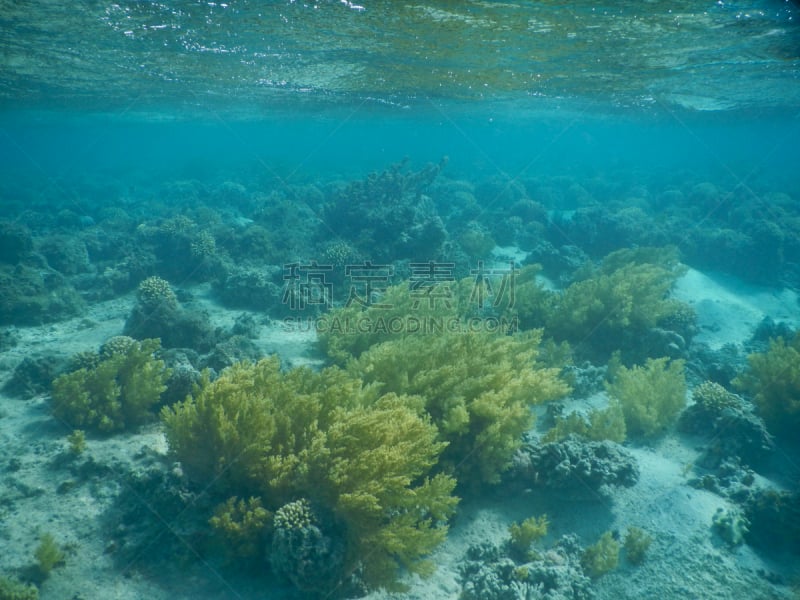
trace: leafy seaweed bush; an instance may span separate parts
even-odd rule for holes
[[[152,417],[150,410],[159,400],[161,394],[166,388],[165,383],[170,373],[163,361],[155,358],[154,353],[160,349],[159,339],[148,339],[140,342],[132,341],[125,352],[110,353],[94,367],[82,368],[60,376],[53,382],[52,395],[54,415],[74,428],[93,429],[103,432],[118,431],[141,424]]]
[[[768,350],[763,353],[753,353],[748,358],[749,368],[734,380],[734,384],[741,390],[751,395],[760,415],[774,433],[796,440],[800,429],[800,333],[787,343],[781,336],[771,341]]]
[[[542,331],[533,331],[511,336],[497,336],[485,333],[410,336],[374,346],[349,365],[350,372],[384,393],[418,396],[439,432],[439,438],[448,444],[441,457],[441,465],[464,483],[497,482],[521,444],[523,433],[533,425],[531,406],[563,396],[570,388],[558,378],[558,369],[541,367],[536,360]]]
[[[621,365],[616,371],[614,380],[606,386],[612,401],[620,403],[625,419],[627,431],[634,435],[649,437],[656,435],[675,421],[686,401],[686,386],[684,374],[684,360],[675,360],[670,362],[667,357],[656,359],[648,359],[644,366],[635,366],[629,369]]]
[[[423,413],[422,399],[391,394],[379,395],[374,387],[363,387],[360,380],[335,367],[316,373],[303,367],[282,373],[277,357],[250,364],[235,364],[212,383],[206,374],[195,396],[162,411],[170,448],[191,478],[228,495],[261,497],[264,509],[273,512],[300,497],[331,512],[344,528],[347,545],[346,573],[358,570],[367,586],[392,585],[400,565],[414,572],[429,573],[433,566],[423,558],[443,540],[457,500],[452,494],[456,482],[446,474],[430,475],[446,444],[437,440],[438,430]],[[243,520],[241,516],[224,517],[225,512],[243,513],[240,507],[231,505],[218,514],[222,528],[236,532],[235,522]]]

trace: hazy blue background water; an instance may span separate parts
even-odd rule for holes
[[[452,176],[504,175],[510,178],[554,174],[680,180],[686,169],[725,185],[766,181],[784,191],[797,190],[796,141],[800,136],[800,10],[788,0],[716,1],[621,1],[603,7],[591,2],[558,3],[549,1],[487,2],[293,1],[53,2],[46,0],[0,1],[0,157],[5,195],[24,182],[48,193],[72,193],[81,180],[104,178],[132,185],[158,178],[222,178],[237,170],[259,171],[261,178],[287,183],[327,176],[359,176],[409,155],[415,164],[451,157],[447,173]]]

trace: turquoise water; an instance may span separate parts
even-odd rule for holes
[[[450,156],[452,173],[499,173],[512,178],[541,172],[615,169],[661,172],[688,167],[745,179],[753,172],[783,178],[798,130],[797,111],[800,106],[800,10],[790,2],[622,2],[606,7],[590,3],[512,2],[354,3],[329,0],[322,2],[94,2],[76,6],[42,1],[4,2],[0,14],[3,60],[0,94],[3,165],[55,178],[102,169],[157,170],[174,160],[176,168],[250,168],[255,162],[285,181],[323,174],[363,174],[406,156],[422,162]]]
[[[42,598],[106,598],[113,584],[124,598],[325,598],[379,596],[359,575],[369,556],[352,530],[357,519],[307,482],[270,497],[248,471],[223,494],[192,471],[190,451],[184,473],[167,447],[157,409],[199,393],[200,371],[210,369],[209,381],[235,363],[280,353],[283,368],[341,362],[313,345],[312,310],[288,328],[286,265],[329,260],[337,269],[374,260],[393,264],[397,284],[415,260],[453,262],[462,277],[476,264],[543,264],[543,283],[519,314],[469,313],[537,328],[575,346],[570,356],[548,344],[543,360],[576,388],[559,406],[537,407],[536,444],[566,409],[591,410],[608,401],[604,382],[610,371],[664,356],[682,360],[686,398],[706,379],[743,394],[741,444],[706,414],[687,439],[672,417],[665,438],[627,440],[614,494],[560,496],[548,488],[528,494],[552,473],[528,473],[532,481],[457,481],[464,513],[440,510],[431,527],[452,526],[430,586],[403,570],[428,551],[389,564],[413,586],[407,597],[508,600],[539,597],[520,574],[529,556],[501,544],[510,523],[547,512],[552,532],[537,548],[575,581],[569,599],[791,597],[800,536],[800,456],[796,433],[800,364],[776,374],[787,396],[777,419],[754,391],[735,384],[751,353],[767,352],[769,337],[795,335],[800,284],[800,4],[786,0],[623,0],[611,3],[534,1],[364,0],[99,1],[0,0],[0,447],[7,451],[9,485],[0,488],[0,536],[14,551],[0,554],[0,574],[37,585]],[[91,418],[58,409],[52,381],[109,359],[107,340],[120,334],[160,338],[170,378],[136,427],[93,431]],[[305,556],[263,523],[220,544],[208,521],[230,496],[257,496],[273,515],[311,496],[329,554]],[[654,536],[654,550],[641,569],[627,557],[610,576],[591,576],[581,553],[607,530],[616,538],[638,526]],[[692,270],[679,296],[704,312],[695,324],[687,306],[639,328],[616,317],[629,297],[658,304],[683,272],[669,252],[648,254],[648,246],[677,246],[675,255]],[[615,282],[610,309],[597,287],[598,321],[572,326],[561,300],[570,286],[601,278]],[[52,529],[68,555],[49,578],[30,566],[39,535]],[[480,446],[459,457],[464,441],[450,439],[454,453],[402,486],[480,463]],[[407,500],[382,512],[382,525],[406,513],[420,529],[430,513]],[[734,466],[702,463],[698,448],[722,438]],[[85,427],[89,450],[65,459],[65,435]],[[749,463],[745,449],[763,434],[773,459]],[[514,566],[513,585],[480,595],[505,564]],[[333,268],[334,304],[343,303],[346,277]],[[465,550],[478,540],[499,543],[501,555]],[[333,572],[312,585],[304,579],[316,561]],[[169,298],[169,311],[146,304],[153,287]],[[494,354],[474,369],[517,363]],[[476,387],[514,381],[489,372]],[[667,284],[654,284],[639,268],[652,268]],[[736,344],[713,346],[721,329]],[[746,516],[754,522],[750,536],[741,532]],[[517,371],[533,376],[532,359]]]

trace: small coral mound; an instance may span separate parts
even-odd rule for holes
[[[108,359],[120,355],[125,355],[135,347],[138,343],[135,339],[129,336],[120,335],[109,338],[101,347],[100,356],[104,359]]]
[[[594,596],[591,580],[584,571],[581,561],[583,550],[576,535],[564,535],[551,548],[540,553],[527,562],[519,563],[504,553],[502,548],[487,543],[471,546],[468,550],[461,571],[462,589],[461,600],[513,600],[528,599],[591,600]]]
[[[686,409],[679,419],[678,426],[682,431],[710,437],[710,444],[701,458],[701,465],[706,468],[716,468],[728,459],[739,460],[747,465],[756,466],[762,463],[774,449],[774,442],[763,421],[752,412],[752,406],[718,384],[706,381],[695,388],[693,392],[694,403]]]
[[[139,303],[145,307],[151,308],[155,308],[160,306],[172,308],[178,306],[177,298],[168,281],[156,276],[152,276],[143,280],[139,285],[137,289],[137,299]]]
[[[746,517],[738,510],[725,510],[722,508],[718,508],[712,520],[712,528],[729,546],[734,547],[743,544],[750,527],[750,524]]]
[[[286,504],[276,511],[274,515],[270,562],[276,573],[286,577],[301,591],[312,592],[329,592],[337,587],[342,576],[346,557],[346,547],[341,532],[334,530],[329,518],[327,524],[317,514],[307,499],[301,499]]]
[[[543,444],[526,444],[515,454],[513,467],[508,475],[509,482],[527,486],[536,485],[557,489],[567,490],[572,494],[581,494],[598,492],[605,493],[609,492],[611,486],[632,487],[639,479],[639,469],[634,457],[621,446],[610,441],[594,442],[586,441],[572,435],[561,441]]]

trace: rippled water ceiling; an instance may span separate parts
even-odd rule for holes
[[[23,2],[0,1],[3,61],[0,96],[5,104],[57,104],[113,108],[133,101],[142,104],[165,102],[280,105],[287,97],[329,101],[355,96],[403,107],[425,98],[467,99],[586,98],[617,106],[664,102],[707,111],[751,106],[800,106],[800,10],[787,0],[738,2],[656,1],[622,1],[603,6],[590,2],[519,1],[515,2],[400,2],[385,0],[299,2],[207,1],[146,2],[131,0],[77,4],[34,0]]]

